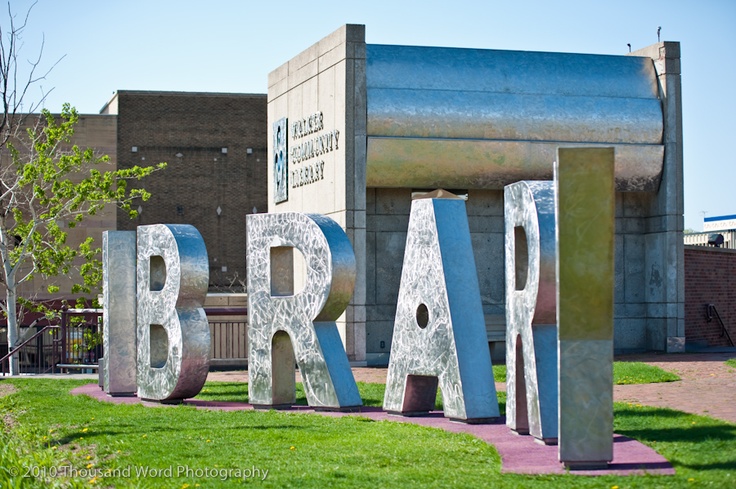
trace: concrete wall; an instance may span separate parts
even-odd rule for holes
[[[663,103],[665,152],[662,179],[657,192],[616,192],[616,234],[615,319],[614,348],[619,352],[650,350],[682,351],[684,347],[684,261],[682,247],[683,214],[682,145],[679,51],[679,43],[659,43],[632,55],[652,57],[658,80],[658,90]],[[385,363],[389,351],[396,297],[398,292],[410,201],[411,189],[368,189],[367,263],[367,355],[371,363]],[[467,205],[489,341],[495,362],[503,358],[503,347],[492,342],[503,341],[505,334],[503,248],[503,193],[498,191],[470,189]]]
[[[266,96],[261,94],[231,94],[125,91],[119,91],[102,112],[118,111],[117,160],[121,168],[167,162],[169,167],[137,183],[153,194],[149,201],[139,203],[143,211],[137,219],[131,220],[126,213],[118,212],[117,229],[133,230],[139,225],[158,223],[183,223],[195,225],[204,238],[210,258],[210,290],[227,290],[231,284],[242,292],[245,282],[245,216],[251,212],[267,212],[266,189]]]
[[[616,210],[615,263],[614,347],[617,352],[625,352],[647,350],[665,350],[665,330],[658,320],[653,321],[649,314],[648,297],[658,291],[662,286],[664,279],[659,268],[647,266],[647,244],[649,216],[650,209],[656,199],[656,194],[617,193]]]
[[[359,265],[354,307],[348,311],[344,338],[352,361],[362,357],[357,332],[362,326],[360,309],[364,304],[366,360],[370,363],[385,364],[389,353],[411,200],[412,187],[433,178],[432,187],[467,188],[467,205],[489,341],[502,345],[505,334],[503,212],[503,185],[489,177],[474,178],[463,165],[457,165],[458,147],[470,139],[456,134],[457,125],[475,132],[495,126],[493,120],[478,128],[459,107],[476,96],[467,77],[458,75],[453,55],[441,68],[454,74],[436,82],[449,84],[455,98],[442,97],[433,89],[435,80],[404,69],[406,64],[389,53],[408,53],[412,63],[432,72],[433,48],[422,49],[364,46],[364,26],[345,26],[272,72],[269,77],[269,125],[286,116],[290,123],[317,114],[324,115],[325,130],[343,129],[342,139],[355,142],[354,149],[325,155],[325,179],[290,189],[289,201],[277,204],[273,198],[273,176],[269,170],[269,210],[273,212],[294,211],[327,213],[344,226],[353,244]],[[619,351],[659,350],[680,351],[684,349],[684,300],[682,144],[679,43],[659,43],[632,54],[638,58],[561,55],[580,75],[571,81],[589,89],[589,78],[596,78],[603,90],[586,108],[606,106],[609,89],[620,74],[614,67],[626,66],[632,77],[629,81],[647,96],[632,95],[632,101],[647,98],[658,110],[653,132],[660,135],[635,147],[620,133],[613,139],[586,139],[587,131],[578,144],[616,146],[617,161],[616,228],[615,349]],[[553,159],[549,159],[549,172],[526,174],[529,155],[523,151],[515,152],[519,167],[505,168],[504,179],[550,179]],[[531,151],[530,137],[517,136],[518,141],[485,141],[502,153],[490,165],[503,161],[507,146]],[[418,95],[404,97],[407,77],[418,80]],[[552,95],[566,100],[568,85],[550,88]],[[468,159],[474,169],[483,166],[483,152]],[[456,50],[449,54],[460,55],[486,56],[473,50]],[[609,77],[604,70],[589,71],[593,60],[609,68]],[[489,100],[494,100],[506,91],[490,87]],[[498,51],[487,55],[511,59],[516,55]],[[408,107],[386,101],[407,99],[414,105]],[[304,137],[289,137],[289,145],[300,145]],[[552,130],[568,127],[549,118]],[[434,105],[423,107],[428,89]],[[640,153],[647,156],[642,164],[632,163]],[[498,359],[504,348],[491,348]],[[412,134],[405,134],[408,126],[417,126]],[[452,177],[450,184],[436,175]],[[269,134],[270,152],[273,147],[273,133]],[[440,160],[425,165],[424,158]],[[375,148],[389,147],[393,150],[381,152]],[[381,59],[375,61],[369,57],[372,52]],[[481,116],[492,114],[478,109]]]
[[[679,42],[661,42],[630,54],[637,56],[648,56],[653,60],[658,80],[664,119],[664,164],[661,184],[657,193],[646,209],[645,260],[644,270],[646,287],[646,321],[647,349],[674,352],[685,351],[685,312],[683,232],[684,227],[683,148],[681,82],[680,47]]]
[[[369,364],[386,364],[390,350],[410,209],[413,189],[391,189],[369,188],[367,194],[367,286],[366,303],[367,315],[366,338],[367,359]],[[505,335],[505,309],[503,191],[470,189],[466,205],[489,341],[503,342]],[[493,353],[503,358],[503,348],[494,348]]]
[[[268,165],[268,212],[307,212],[327,215],[341,225],[348,235],[355,251],[358,276],[352,301],[337,323],[349,360],[362,363],[365,359],[365,144],[366,105],[365,89],[365,26],[346,25],[299,54],[269,74],[268,83],[268,133],[269,155],[274,155],[274,122],[287,117],[288,152],[309,147],[323,137],[330,137],[330,145],[317,153],[305,152],[298,158],[288,157],[288,197],[286,201],[276,202],[274,189],[275,183],[273,163]],[[316,116],[320,126],[311,126],[309,131],[295,130],[295,123],[313,121]],[[295,260],[295,284],[303,283],[305,271]]]
[[[713,304],[727,327],[732,339],[736,342],[736,250],[697,246],[686,246],[684,251],[685,267],[685,314],[686,324],[685,331],[687,343],[699,346],[731,346],[728,341],[719,322],[715,319],[708,321],[706,314],[706,304]]]
[[[648,213],[657,195],[649,193],[616,192],[615,284],[615,321],[614,344],[617,353],[648,350],[665,350],[665,330],[649,324],[647,297],[662,287],[665,278],[654,269],[646,269]],[[405,244],[412,189],[381,189],[369,188],[367,194],[367,307],[366,345],[369,364],[386,364],[389,354]],[[488,336],[494,363],[503,361],[505,334],[505,297],[503,191],[470,189],[466,204]]]

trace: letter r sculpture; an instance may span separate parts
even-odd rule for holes
[[[344,231],[335,221],[322,215],[294,213],[248,214],[247,225],[248,345],[249,403],[258,406],[292,405],[295,401],[295,361],[300,370],[308,403],[311,407],[330,410],[348,409],[363,405],[335,322],[345,310],[353,293],[356,275],[356,263],[352,247]],[[301,253],[306,263],[306,282],[302,291],[294,291],[294,248]]]
[[[518,433],[531,435],[547,444],[557,443],[558,433],[557,349],[555,245],[555,206],[553,181],[522,181],[506,186],[504,191],[505,213],[505,256],[507,333],[506,338],[507,385],[507,426]]]

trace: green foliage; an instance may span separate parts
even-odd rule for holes
[[[94,350],[97,347],[103,343],[102,331],[96,331],[91,328],[85,328],[83,334],[83,342],[84,348],[88,351]]]
[[[70,142],[80,115],[66,103],[58,119],[45,109],[42,113],[42,125],[27,129],[30,152],[20,152],[12,142],[8,142],[14,172],[4,172],[3,185],[10,189],[3,200],[7,211],[0,219],[1,231],[5,237],[10,237],[1,249],[3,260],[15,269],[20,262],[32,263],[32,272],[22,278],[29,279],[35,274],[47,277],[69,274],[75,260],[81,261],[79,272],[81,279],[73,288],[72,293],[88,293],[101,280],[100,251],[90,236],[77,246],[68,245],[65,227],[73,228],[89,216],[93,216],[107,205],[117,205],[134,217],[138,214],[131,206],[134,199],[147,200],[151,194],[143,189],[128,190],[127,181],[133,179],[140,180],[156,170],[165,168],[165,163],[154,166],[102,171],[96,167],[108,163],[108,156],[98,156],[89,148],[83,150]],[[49,292],[58,292],[58,287],[50,286]]]
[[[19,392],[0,398],[0,417],[13,420],[12,427],[5,427],[13,450],[0,462],[0,468],[39,463],[27,457],[41,451],[45,466],[70,465],[79,470],[88,467],[110,472],[128,467],[165,469],[171,467],[235,469],[256,468],[269,471],[266,479],[219,479],[174,474],[172,478],[132,476],[128,477],[75,478],[68,485],[94,482],[97,487],[239,487],[248,482],[267,487],[533,487],[546,488],[589,487],[733,487],[736,470],[736,425],[704,417],[668,410],[621,403],[614,404],[615,432],[638,439],[657,450],[675,465],[676,476],[602,476],[556,475],[528,476],[500,473],[500,459],[494,447],[470,436],[395,422],[375,422],[359,416],[339,418],[273,411],[205,411],[186,406],[150,407],[99,402],[85,396],[69,396],[70,389],[86,381],[51,379],[11,379]],[[240,400],[248,386],[238,383],[207,383],[203,392],[211,400]],[[376,384],[359,384],[361,397],[375,399],[384,387]],[[60,481],[48,480],[27,487],[40,487]]]
[[[736,368],[736,358],[731,358],[733,359],[729,359],[724,363],[728,366],[731,367]]]

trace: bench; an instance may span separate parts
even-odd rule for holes
[[[86,369],[93,370],[97,370],[100,366],[96,364],[58,364],[55,366],[61,369],[62,373],[68,373],[67,371],[71,369],[88,370]],[[81,372],[84,373],[93,373],[91,372]]]

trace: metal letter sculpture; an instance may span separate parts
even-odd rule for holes
[[[105,356],[102,362],[103,376],[103,391],[112,396],[134,395],[137,391],[136,370],[136,231],[104,231],[102,249],[103,259],[103,345]]]
[[[137,321],[138,354],[137,363],[138,396],[145,399],[164,401],[175,401],[195,396],[201,389],[206,379],[209,367],[210,333],[208,320],[202,307],[208,287],[209,275],[207,251],[200,233],[191,225],[159,225],[138,226],[137,239],[137,288],[138,292]]]
[[[493,376],[477,275],[464,201],[455,199],[419,199],[412,203],[383,408],[388,411],[407,414],[433,410],[438,383],[443,395],[445,417],[470,422],[483,422],[500,416]]]
[[[343,409],[360,406],[362,402],[335,322],[346,308],[352,295],[356,276],[355,256],[347,236],[337,223],[325,216],[295,213],[253,214],[247,216],[247,257],[249,370],[249,399],[252,404],[262,406],[286,405],[295,403],[295,360],[301,372],[308,405],[323,409]],[[293,288],[293,269],[292,252],[295,247],[305,258],[307,268],[305,289],[295,294]]]
[[[559,459],[569,468],[605,467],[613,458],[613,327],[614,281],[614,148],[560,148],[555,166],[557,241],[557,299],[559,374]]]
[[[557,442],[558,430],[557,349],[556,301],[554,185],[551,181],[522,181],[505,187],[505,255],[507,332],[506,338],[507,389],[506,425],[520,434],[529,434],[551,445]]]

